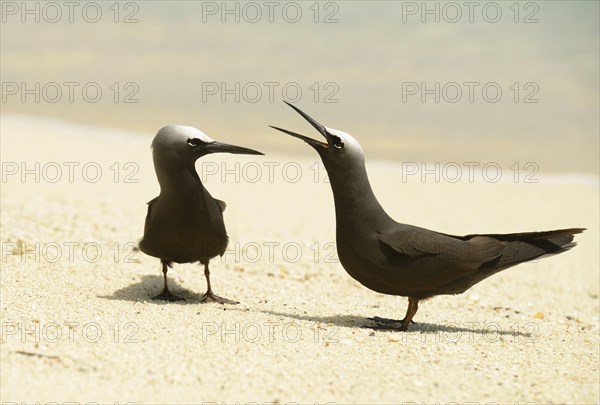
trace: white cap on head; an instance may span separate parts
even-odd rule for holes
[[[325,127],[328,133],[339,138],[344,145],[344,148],[347,154],[351,155],[360,156],[364,156],[363,150],[359,142],[353,137],[349,134],[343,131],[327,127]]]
[[[206,143],[216,142],[203,132],[191,126],[177,125],[169,125],[160,129],[154,138],[152,144],[152,148],[156,150],[165,149],[171,149],[175,148],[179,145],[187,145],[187,140],[196,138]]]

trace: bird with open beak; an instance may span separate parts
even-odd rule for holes
[[[294,105],[286,103],[311,124],[326,140],[322,142],[279,127],[273,128],[304,141],[317,151],[328,173],[335,204],[337,252],[342,265],[349,275],[366,287],[379,293],[408,297],[408,307],[405,317],[400,321],[375,317],[378,329],[395,329],[406,330],[417,311],[419,301],[438,295],[462,293],[477,283],[505,269],[533,259],[564,252],[574,246],[573,235],[583,232],[584,228],[563,229],[550,231],[506,234],[472,234],[464,236],[455,236],[396,222],[385,212],[372,191],[365,167],[364,153],[358,141],[345,132],[323,126]]]
[[[196,159],[214,153],[226,153],[256,155],[263,155],[263,153],[247,148],[217,142],[196,128],[179,125],[169,125],[159,130],[152,143],[154,165],[160,188],[160,195],[149,202],[144,231],[144,235],[139,244],[140,250],[145,253],[161,260],[164,285],[162,293],[153,298],[174,301],[182,299],[170,293],[167,282],[167,270],[174,263],[187,263],[198,262],[204,266],[204,272],[207,284],[207,290],[201,301],[235,304],[238,302],[214,295],[211,287],[209,265],[210,259],[225,252],[228,242],[223,215],[226,205],[223,201],[213,198],[201,181],[195,168]]]

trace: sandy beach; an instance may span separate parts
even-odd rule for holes
[[[227,202],[225,217],[231,244],[223,258],[211,261],[214,292],[239,301],[240,305],[200,304],[206,285],[199,265],[176,265],[169,273],[171,289],[186,301],[168,304],[149,299],[160,291],[162,279],[158,260],[132,249],[142,233],[147,202],[159,193],[149,146],[154,133],[132,135],[111,130],[15,115],[1,116],[2,149],[1,228],[2,232],[1,293],[2,340],[0,346],[2,403],[75,402],[158,404],[177,403],[436,403],[598,403],[599,325],[598,178],[594,175],[536,173],[527,183],[522,170],[515,183],[514,171],[503,165],[501,178],[492,183],[478,171],[471,182],[464,171],[457,182],[408,174],[401,161],[367,163],[372,185],[383,206],[396,220],[448,233],[496,233],[585,227],[589,230],[575,238],[579,245],[565,254],[512,268],[487,280],[458,296],[441,296],[422,303],[411,329],[406,333],[370,330],[368,317],[403,318],[406,298],[380,295],[364,288],[346,274],[335,255],[335,226],[332,194],[322,166],[315,165],[317,156],[300,159],[266,152],[265,157],[214,155],[198,161],[197,168],[212,195]]]

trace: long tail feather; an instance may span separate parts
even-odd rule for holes
[[[505,248],[501,256],[497,258],[494,263],[487,263],[481,268],[488,268],[492,267],[505,268],[524,262],[555,255],[562,253],[574,247],[577,243],[573,241],[575,235],[583,232],[586,228],[571,228],[567,229],[537,232],[517,233],[512,234],[480,235],[497,239],[505,244]]]

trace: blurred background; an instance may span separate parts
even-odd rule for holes
[[[219,140],[257,148],[269,154],[309,154],[313,151],[268,128],[269,123],[316,137],[315,131],[280,101],[288,99],[327,126],[347,131],[360,141],[369,158],[394,161],[493,161],[508,166],[513,162],[536,162],[541,172],[598,174],[599,138],[599,2],[593,1],[511,2],[450,2],[376,2],[372,1],[222,2],[162,1],[132,2],[76,2],[70,7],[61,2],[2,2],[1,36],[2,115],[56,119],[79,124],[125,130],[150,140],[159,128],[171,122],[195,126]]]

